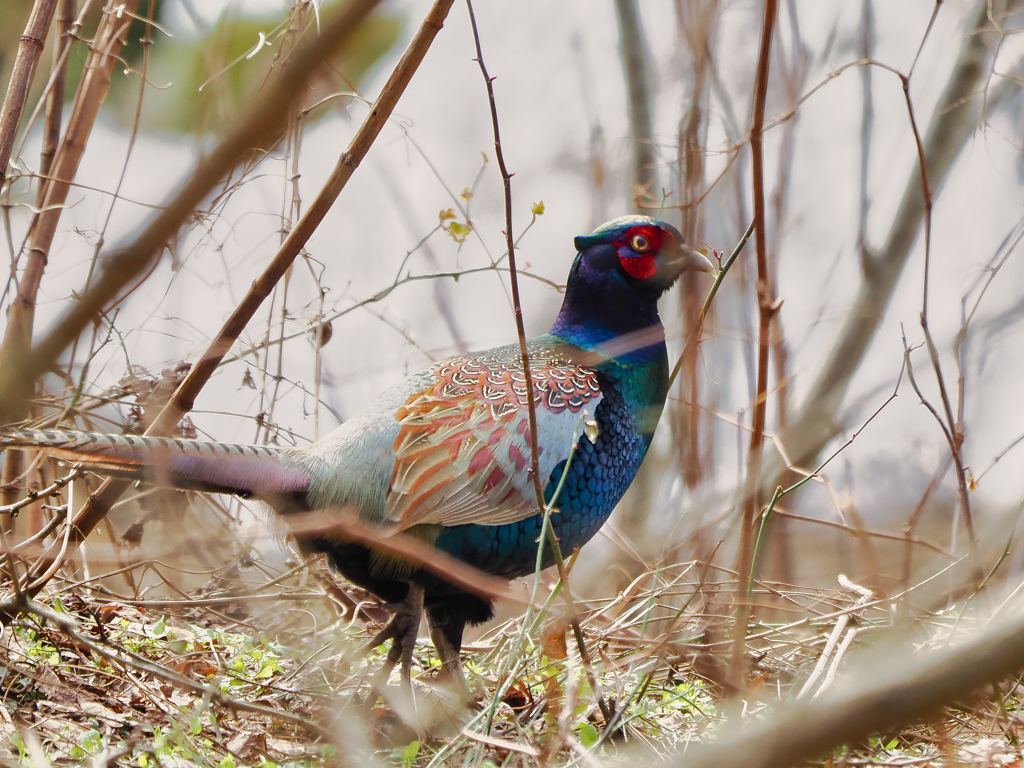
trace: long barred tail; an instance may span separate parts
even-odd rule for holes
[[[0,434],[0,449],[39,448],[55,458],[81,465],[98,473],[135,477],[147,477],[158,482],[169,482],[178,487],[211,492],[222,492],[268,499],[306,494],[310,480],[309,475],[287,457],[290,450],[270,447],[207,442],[185,439],[103,434],[75,431],[23,429]]]

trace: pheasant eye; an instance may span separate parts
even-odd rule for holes
[[[650,243],[647,238],[642,235],[634,235],[631,241],[631,245],[632,249],[638,252],[646,252],[650,247]]]

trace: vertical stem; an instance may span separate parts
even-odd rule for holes
[[[20,40],[9,84],[0,111],[0,187],[3,184],[21,119],[56,6],[56,0],[36,0]],[[0,484],[0,504],[8,505],[14,502],[19,492],[19,481],[24,465],[24,454],[18,450],[6,453]]]
[[[864,66],[860,68],[862,91],[862,106],[860,144],[859,206],[858,221],[858,248],[863,250],[866,246],[867,221],[870,204],[868,194],[868,186],[870,151],[873,123],[872,66]],[[861,59],[868,60],[872,58],[874,38],[874,20],[871,0],[862,0],[862,26],[859,44],[859,55]]]
[[[746,672],[745,644],[750,605],[746,596],[751,569],[754,518],[757,505],[757,489],[761,467],[766,408],[771,322],[779,307],[771,293],[771,283],[768,272],[765,220],[763,149],[762,138],[772,40],[777,13],[777,0],[765,0],[750,138],[752,161],[755,234],[757,264],[757,296],[760,313],[756,400],[754,404],[751,435],[743,500],[736,600],[736,620],[732,647],[731,682],[739,691],[745,686]]]
[[[621,50],[626,81],[632,151],[632,169],[630,175],[630,199],[633,211],[639,213],[645,205],[644,201],[655,196],[657,189],[657,178],[650,87],[650,72],[637,0],[614,0],[619,25]]]
[[[798,414],[783,437],[792,465],[801,466],[814,465],[818,455],[835,434],[835,422],[853,376],[863,360],[908,259],[923,217],[923,205],[919,175],[915,170],[908,179],[899,207],[894,211],[886,241],[871,252],[861,249],[863,280],[854,303],[824,362],[804,398]],[[983,113],[990,114],[1019,87],[1010,81],[986,89],[984,85],[992,69],[991,60],[999,37],[988,16],[989,4],[978,0],[969,14],[962,34],[959,54],[924,136],[924,149],[931,186],[937,189],[948,176],[954,162],[976,130]],[[764,483],[771,488],[777,478]]]
[[[685,45],[692,61],[689,105],[680,119],[678,129],[676,193],[680,212],[680,229],[687,243],[698,244],[704,240],[704,218],[701,203],[706,193],[704,140],[707,132],[708,116],[706,106],[709,99],[708,80],[712,66],[711,53],[719,1],[675,0],[681,45]],[[701,393],[700,384],[702,373],[699,363],[698,348],[695,344],[685,348],[684,374],[680,382],[678,401],[672,407],[678,458],[685,484],[689,488],[696,488],[709,472],[713,456],[714,429],[704,428],[707,421],[703,411],[697,406]],[[686,271],[680,279],[679,315],[684,332],[696,327],[701,295],[701,283],[696,273]]]
[[[909,77],[900,74],[911,127],[914,137],[918,155],[924,212],[925,253],[920,320],[931,362],[936,377],[948,429],[947,435],[956,470],[961,508],[967,530],[969,550],[977,581],[982,578],[978,556],[978,551],[962,449],[963,441],[963,426],[954,415],[941,367],[937,349],[930,332],[928,321],[928,308],[933,200],[927,169],[926,154],[917,124],[909,89],[910,81]]]
[[[39,174],[44,177],[49,175],[52,164],[59,142],[66,88],[68,61],[66,51],[70,46],[72,41],[69,35],[74,17],[75,0],[59,0],[59,4],[53,50],[53,66],[57,71],[48,97],[42,143]],[[42,207],[45,185],[45,181],[41,179],[39,185],[38,205]]]
[[[526,385],[531,455],[531,473],[538,509],[544,509],[543,493],[540,475],[536,422],[536,406],[521,304],[514,246],[511,188],[511,176],[508,172],[504,161],[500,138],[499,125],[493,88],[493,79],[489,76],[483,58],[475,16],[471,0],[466,1],[476,44],[477,61],[486,83],[493,130],[496,157],[503,183],[506,245],[508,256],[510,281],[515,321]]]
[[[121,16],[107,8],[95,37],[90,55],[77,93],[68,128],[53,163],[52,172],[53,180],[44,182],[40,195],[43,210],[32,220],[28,261],[16,296],[8,312],[8,325],[0,355],[4,365],[23,358],[31,343],[36,297],[48,259],[49,252],[71,184],[75,176],[100,107],[108,92],[112,73],[139,0],[128,0]]]
[[[22,115],[50,25],[58,0],[37,0],[34,4],[24,31],[20,39],[10,80],[0,111],[0,186],[6,179],[6,172]]]
[[[499,125],[492,81],[484,64],[478,30],[471,0],[466,0],[474,37],[478,63],[486,84],[493,128],[496,157],[503,182],[506,244],[508,254],[510,279],[514,313],[526,387],[531,456],[531,473],[538,511],[542,512],[545,507],[540,475],[535,395],[523,320],[514,250],[512,222],[511,176],[507,171],[501,147]],[[600,690],[584,640],[572,596],[569,588],[565,566],[559,543],[552,527],[547,527],[547,539],[553,553],[570,616],[570,621],[582,660],[606,723],[610,722],[612,715]]]

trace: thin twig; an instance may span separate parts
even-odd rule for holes
[[[112,74],[131,22],[131,17],[114,11],[109,2],[93,42],[83,75],[78,87],[65,134],[52,165],[52,178],[41,185],[39,196],[43,203],[29,225],[29,249],[27,262],[14,299],[8,311],[8,323],[0,352],[0,364],[7,368],[29,362],[37,296],[47,264],[51,248],[71,185],[76,175],[100,109],[109,91]],[[8,380],[17,374],[20,387],[26,389],[37,378],[30,366],[11,373]],[[8,419],[22,409],[16,399],[5,404]],[[129,13],[134,11],[139,0],[129,0],[120,7]]]
[[[380,96],[346,151],[324,189],[283,244],[280,251],[237,308],[145,434],[168,434],[194,403],[194,399],[257,308],[314,231],[378,135],[438,30],[453,0],[438,0],[382,91]],[[276,135],[274,122],[286,119],[286,106],[305,77],[317,67],[324,56],[353,31],[378,0],[354,0],[311,44],[299,47],[280,79],[255,105],[252,113],[201,165],[191,179],[147,230],[130,246],[107,261],[130,261],[134,269],[144,264],[140,257],[163,246],[154,244],[161,233],[178,227],[167,219],[167,211],[174,211],[182,221],[211,188],[251,146]],[[74,540],[83,541],[128,485],[122,480],[107,479],[76,514]],[[70,327],[63,335],[59,329],[88,319],[81,311],[72,310],[49,338],[51,348],[58,346],[57,335],[71,338]],[[107,268],[89,293],[98,300],[110,290],[111,282],[121,280]],[[46,340],[33,351],[38,357],[48,353]],[[19,385],[10,379],[0,382],[0,390]],[[33,572],[38,573],[49,567],[49,563],[38,563]]]
[[[751,560],[750,573],[746,594],[748,600],[750,599],[753,582],[756,577],[756,568],[766,526],[778,502],[785,496],[799,489],[812,480],[817,478],[819,474],[829,463],[850,446],[867,426],[897,397],[904,372],[908,370],[909,360],[905,357],[896,383],[892,393],[842,445],[822,462],[811,472],[807,474],[801,479],[784,489],[780,486],[776,489],[770,502],[762,513],[760,525]]]
[[[545,506],[540,474],[535,395],[523,320],[515,258],[512,220],[511,177],[505,165],[500,139],[499,125],[492,81],[484,64],[479,34],[471,0],[466,0],[474,37],[478,63],[487,87],[494,139],[496,156],[503,182],[505,219],[505,232],[514,314],[526,387],[531,455],[531,473],[538,511],[543,510]],[[584,639],[568,582],[567,574],[559,543],[553,529],[547,527],[547,539],[553,553],[569,614],[569,618],[584,667],[606,723],[611,720],[612,714],[601,692]]]
[[[886,643],[851,668],[840,690],[831,691],[812,702],[793,703],[770,715],[724,735],[713,744],[694,745],[683,755],[663,764],[667,768],[715,768],[741,765],[745,768],[785,768],[830,752],[834,745],[856,743],[872,734],[896,732],[902,725],[922,719],[936,712],[944,704],[963,699],[976,689],[1024,667],[1024,621],[1016,613],[1013,618],[976,637],[941,652],[922,652],[913,642]]]
[[[36,491],[29,491],[27,497],[12,504],[4,506],[0,506],[0,515],[10,515],[15,514],[20,510],[40,500],[54,495],[71,481],[83,475],[82,470],[76,469],[66,476],[62,478],[58,478],[55,482],[46,488]]]
[[[929,183],[924,147],[917,125],[909,90],[910,82],[909,76],[900,75],[911,127],[916,144],[924,209],[923,221],[925,241],[925,247],[922,294],[922,305],[920,320],[931,362],[935,374],[946,419],[946,431],[956,468],[961,507],[967,529],[969,550],[977,565],[978,550],[962,452],[963,438],[962,425],[955,419],[941,367],[937,349],[930,333],[928,321],[928,308],[933,200]],[[938,3],[932,17],[932,23],[938,10]],[[982,574],[978,571],[979,580]]]
[[[836,418],[853,375],[858,368],[878,327],[908,257],[923,217],[923,203],[919,173],[915,171],[907,181],[900,206],[891,218],[892,224],[886,243],[872,254],[866,251],[862,255],[863,282],[836,342],[805,398],[799,414],[791,423],[784,440],[794,462],[800,465],[813,464],[836,432]],[[979,0],[969,16],[958,57],[924,138],[924,155],[931,185],[937,189],[949,173],[954,161],[975,131],[977,119],[984,109],[990,113],[1018,89],[1016,85],[1005,81],[991,91],[986,104],[982,104],[980,86],[988,69],[987,63],[992,53],[990,24],[984,0]],[[764,486],[776,486],[785,467],[778,465],[767,475]],[[850,66],[878,66],[877,62],[857,61]]]
[[[756,397],[753,410],[751,435],[742,505],[736,607],[730,678],[737,691],[745,688],[746,668],[745,646],[746,630],[750,609],[746,594],[751,574],[754,517],[757,504],[757,490],[760,477],[765,423],[771,323],[780,306],[770,294],[771,284],[768,268],[766,243],[763,144],[764,118],[773,33],[777,14],[777,0],[765,0],[750,139],[752,159],[754,210],[757,255],[757,296],[760,316]]]
[[[701,308],[695,328],[691,332],[678,359],[672,370],[669,378],[668,389],[670,390],[681,369],[687,347],[695,342],[699,338],[703,325],[712,303],[725,277],[748,241],[754,230],[755,222],[751,220],[751,223],[718,272]]]
[[[393,71],[363,123],[340,158],[324,187],[288,236],[271,262],[226,322],[201,359],[191,370],[147,434],[166,433],[173,429],[182,415],[192,409],[196,397],[241,332],[321,222],[376,139],[440,29],[454,0],[436,0],[407,49]]]
[[[64,615],[48,609],[27,599],[23,599],[16,607],[17,611],[33,614],[54,624],[65,634],[75,642],[113,663],[132,667],[183,690],[202,695],[211,701],[233,711],[249,712],[297,726],[333,744],[335,736],[318,724],[293,714],[282,708],[273,708],[241,701],[227,696],[215,687],[201,685],[183,675],[165,668],[123,647],[113,648],[109,645],[94,641],[80,632],[76,623]]]
[[[657,192],[658,184],[651,100],[650,73],[651,68],[648,58],[648,47],[644,39],[638,0],[614,0],[620,36],[620,47],[626,84],[631,144],[632,144],[629,198],[633,212],[639,213]]]
[[[321,222],[379,134],[441,27],[454,0],[437,0],[389,78],[362,125],[339,160],[334,171],[322,190],[284,242],[273,260],[233,312],[198,362],[189,372],[171,399],[147,430],[146,435],[169,434],[183,415],[192,409],[196,397],[249,321]],[[76,539],[83,540],[128,486],[123,480],[107,479],[79,512],[75,519]],[[322,35],[346,33],[351,30],[335,21]],[[290,63],[286,71],[293,72],[296,64]],[[356,21],[350,18],[347,23],[354,26]]]
[[[41,176],[48,176],[58,146],[65,98],[68,64],[68,54],[72,41],[69,35],[74,17],[75,0],[59,0],[56,30],[54,36],[53,61],[51,78],[52,82],[47,99],[39,172]],[[44,203],[44,195],[45,183],[40,182],[37,207],[41,208]]]
[[[91,288],[83,293],[30,352],[19,359],[17,366],[0,368],[0,416],[8,418],[30,391],[35,380],[101,311],[128,285],[152,266],[166,245],[216,184],[253,150],[276,144],[284,129],[289,103],[302,92],[305,81],[340,43],[349,37],[379,0],[350,0],[331,22],[323,26],[323,32],[308,44],[300,47],[274,83],[257,98],[246,115],[204,159],[167,203],[133,239],[104,258],[102,270]]]

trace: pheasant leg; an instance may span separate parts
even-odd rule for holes
[[[366,652],[391,639],[389,652],[381,668],[373,678],[369,695],[365,703],[368,707],[374,704],[385,686],[396,663],[401,663],[401,674],[403,686],[407,693],[411,693],[411,664],[420,622],[423,611],[423,587],[411,583],[406,599],[394,606],[394,616],[387,626],[376,635],[366,648]]]
[[[461,662],[461,650],[464,621],[451,619],[446,612],[434,609],[427,609],[427,622],[431,638],[442,664],[442,669],[466,700],[470,699],[471,695]]]

